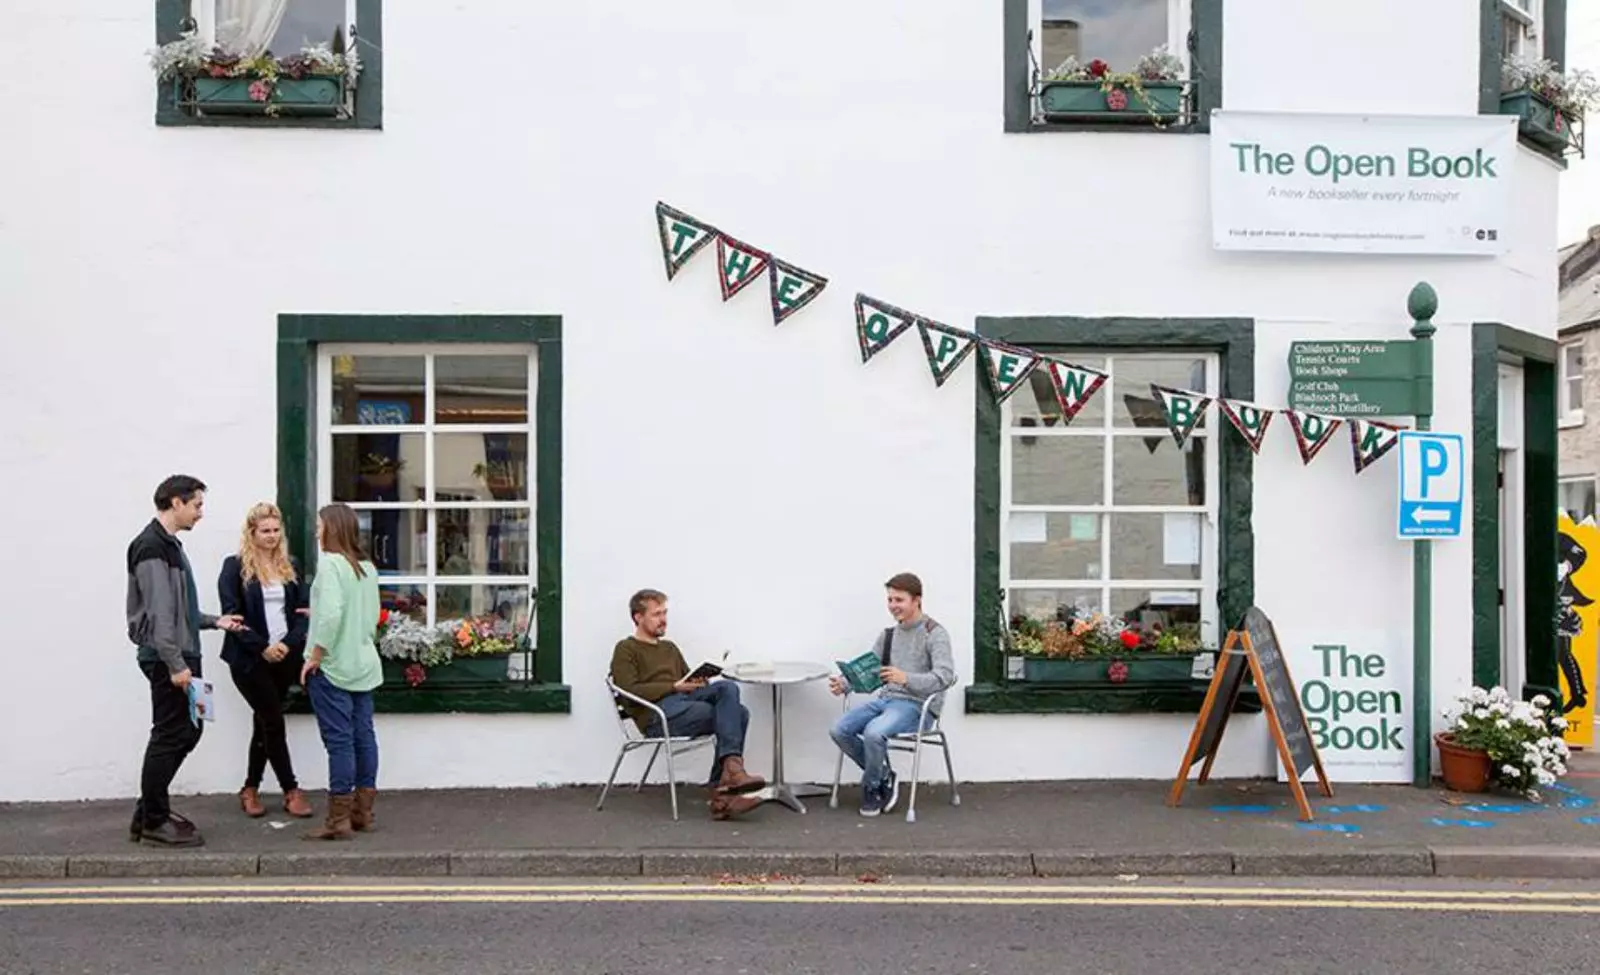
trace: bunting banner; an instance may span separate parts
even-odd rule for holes
[[[863,363],[867,362],[908,328],[918,319],[916,315],[858,292],[855,302],[857,333]]]
[[[767,253],[719,232],[716,236],[720,283],[723,301],[727,301],[761,276],[767,269],[771,256]]]
[[[671,281],[682,267],[718,235],[715,228],[658,200],[656,211],[659,239],[668,280]]]
[[[993,395],[997,404],[1001,404],[1022,386],[1033,372],[1043,362],[1043,357],[1027,349],[978,339],[978,341]]]
[[[1346,422],[1349,427],[1355,470],[1358,475],[1395,447],[1398,442],[1398,434],[1404,428],[1379,421],[1350,418]]]
[[[975,334],[925,319],[918,319],[917,324],[929,366],[937,386],[941,386],[972,353],[979,340]]]
[[[1212,397],[1201,394],[1154,384],[1149,384],[1152,394],[1161,407],[1168,427],[1178,446],[1182,448],[1189,436],[1202,419]]]
[[[790,316],[804,307],[817,297],[827,285],[827,279],[777,258],[773,256],[768,266],[771,306],[775,326],[780,325]]]
[[[1343,421],[1337,418],[1309,412],[1289,409],[1283,410],[1294,433],[1303,465],[1309,465],[1316,455],[1333,437],[1337,429]]]
[[[1062,425],[1069,424],[1107,380],[1108,374],[1095,370],[1052,359],[1046,362],[1047,372],[1058,403],[1062,412]]]
[[[1268,427],[1275,411],[1246,402],[1218,398],[1217,402],[1220,410],[1233,426],[1246,441],[1254,454],[1259,454]]]

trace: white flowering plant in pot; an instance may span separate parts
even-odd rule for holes
[[[1509,55],[1502,61],[1502,91],[1509,93],[1526,90],[1549,102],[1553,107],[1569,116],[1582,117],[1590,110],[1600,106],[1600,82],[1593,73],[1578,68],[1564,73],[1552,61],[1519,55]]]
[[[1500,786],[1538,801],[1540,788],[1552,785],[1567,772],[1568,747],[1562,737],[1568,721],[1552,711],[1550,699],[1540,694],[1529,701],[1516,701],[1505,688],[1496,686],[1490,689],[1475,687],[1458,698],[1454,706],[1444,709],[1443,716],[1451,722],[1449,733],[1456,746],[1485,752],[1490,760],[1492,780]]]

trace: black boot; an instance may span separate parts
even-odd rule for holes
[[[1569,691],[1568,699],[1563,704],[1562,714],[1566,714],[1574,710],[1583,708],[1587,702],[1587,690],[1579,664],[1571,650],[1571,638],[1563,638],[1559,640],[1558,662],[1567,682]]]

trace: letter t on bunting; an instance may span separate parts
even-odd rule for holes
[[[1046,365],[1051,384],[1061,410],[1063,425],[1070,423],[1108,378],[1109,374],[1055,360],[1047,360]]]
[[[973,351],[978,338],[973,334],[925,319],[919,319],[917,323],[929,365],[937,386],[941,386]]]
[[[727,301],[754,281],[766,271],[770,258],[769,254],[719,232],[717,236],[717,253],[719,268],[719,278],[723,300]]]
[[[1027,381],[1029,377],[1043,360],[1041,356],[1027,349],[994,342],[980,340],[981,352],[993,395],[997,404],[1001,404]]]
[[[1178,446],[1183,447],[1188,437],[1203,418],[1212,398],[1197,393],[1151,384],[1152,394],[1161,406],[1168,426]]]
[[[716,229],[658,200],[656,207],[659,238],[667,275],[669,281],[702,249],[717,236]]]

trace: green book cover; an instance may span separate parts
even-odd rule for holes
[[[875,653],[869,651],[849,661],[836,661],[842,676],[854,693],[870,693],[882,686],[883,682],[878,673],[882,665]]]

